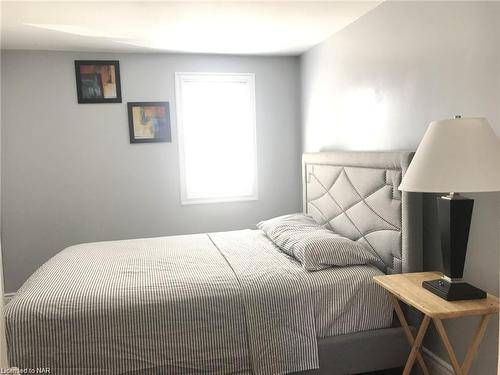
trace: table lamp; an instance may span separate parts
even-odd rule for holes
[[[485,192],[500,191],[500,141],[485,118],[463,118],[457,115],[456,118],[432,122],[429,126],[400,185],[399,190],[411,192],[449,193],[437,199],[440,234],[444,276],[440,279],[423,282],[422,287],[449,301],[486,298],[486,292],[463,281],[463,273],[474,200],[458,194],[469,192]]]

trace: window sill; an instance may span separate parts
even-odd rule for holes
[[[190,205],[200,204],[223,203],[240,202],[253,201],[257,201],[259,196],[245,196],[244,197],[240,197],[218,198],[197,198],[195,199],[181,198],[181,205]]]

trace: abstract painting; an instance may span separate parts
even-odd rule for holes
[[[128,108],[129,130],[131,143],[169,142],[171,141],[171,134],[170,119],[169,102],[128,102]]]
[[[78,103],[122,103],[119,65],[119,61],[95,60],[76,60],[75,63]]]

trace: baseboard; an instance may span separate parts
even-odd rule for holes
[[[428,349],[423,346],[422,350],[425,362],[431,374],[436,375],[453,375],[454,373],[452,366],[447,362]]]
[[[15,294],[16,293],[5,293],[4,296],[4,304],[6,304],[12,299]]]

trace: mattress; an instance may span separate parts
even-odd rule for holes
[[[386,293],[372,281],[372,277],[382,272],[370,266],[332,268],[315,272],[305,271],[297,261],[281,252],[260,230],[241,231],[83,244],[67,248],[51,259],[32,275],[6,307],[6,329],[11,364],[23,369],[50,368],[52,374],[76,375],[93,374],[170,374],[227,373],[284,374],[318,367],[317,338],[387,327],[392,322],[392,310]]]
[[[388,294],[373,282],[373,276],[384,274],[373,266],[360,265],[347,267],[335,267],[313,272],[303,271],[303,276],[309,285],[311,293],[311,302],[314,306],[315,328],[317,337],[322,338],[381,328],[391,327],[393,317],[393,309]]]

